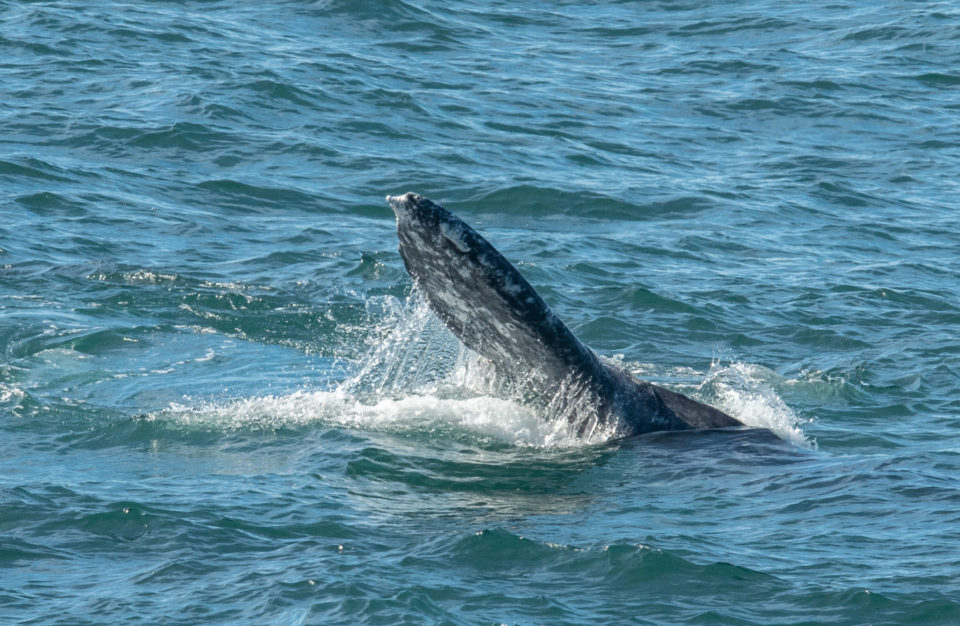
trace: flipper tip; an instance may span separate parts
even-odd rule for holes
[[[386,200],[395,213],[399,216],[399,212],[407,209],[410,204],[420,199],[419,195],[413,192],[408,192],[404,194],[395,196],[387,195]]]

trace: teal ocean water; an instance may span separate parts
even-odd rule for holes
[[[92,3],[0,1],[0,621],[7,623],[326,623],[957,624],[960,616],[960,10],[949,2],[538,2],[340,1]],[[581,438],[543,410],[490,391],[476,361],[423,305],[402,265],[387,193],[421,192],[465,218],[509,257],[584,342],[638,375],[726,410],[753,428],[734,431],[654,434],[617,442]]]

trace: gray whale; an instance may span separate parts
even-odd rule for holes
[[[621,437],[656,431],[737,427],[743,423],[719,410],[643,380],[610,363],[604,362],[577,338],[552,311],[519,271],[476,231],[446,209],[415,193],[386,197],[396,216],[400,256],[433,312],[468,347],[491,361],[500,375],[516,383],[522,391],[545,400],[575,424],[580,435],[599,424]]]

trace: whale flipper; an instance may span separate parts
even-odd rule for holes
[[[627,372],[606,363],[580,341],[552,311],[519,271],[477,232],[446,209],[414,193],[386,197],[397,217],[399,251],[406,267],[437,316],[467,346],[493,362],[497,370],[530,391],[550,401],[558,402],[581,433],[592,424],[603,423],[624,436],[658,430],[739,426],[739,422],[723,412],[632,376]]]

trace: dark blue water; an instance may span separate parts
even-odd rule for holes
[[[874,623],[960,623],[960,216],[960,12],[953,3],[455,3],[379,2],[0,3],[0,621],[50,623]],[[754,428],[731,432],[655,434],[628,441],[583,440],[539,409],[491,394],[477,363],[424,307],[401,264],[387,194],[413,190],[460,214],[500,248],[584,342],[637,374],[724,409]]]

